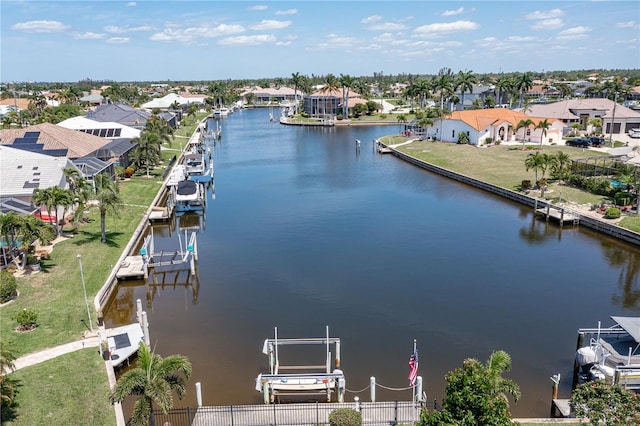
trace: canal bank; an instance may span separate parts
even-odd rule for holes
[[[500,196],[530,207],[535,210],[539,208],[560,211],[566,210],[564,206],[554,205],[553,203],[518,192],[504,188],[431,164],[398,150],[394,147],[378,141],[379,144],[390,151],[396,157],[419,167],[449,178]],[[575,210],[571,210],[570,214],[578,217],[577,225],[579,224],[627,243],[640,247],[640,233],[632,231],[581,213]]]

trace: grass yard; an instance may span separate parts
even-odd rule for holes
[[[64,355],[48,362],[22,369],[13,373],[12,376],[20,381],[17,416],[13,421],[3,420],[2,424],[15,426],[40,425],[48,424],[55,425],[78,425],[111,426],[116,423],[114,410],[108,400],[108,381],[104,363],[96,348],[91,348]]]

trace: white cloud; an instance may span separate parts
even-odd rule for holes
[[[127,5],[125,6],[131,7],[135,7],[137,5],[136,2],[132,2],[134,1],[127,3]]]
[[[193,27],[184,29],[174,28],[166,28],[161,32],[153,34],[149,39],[153,41],[177,41],[187,43],[193,42],[199,38],[211,38],[240,33],[245,31],[244,27],[240,25],[235,25],[221,24],[213,28],[205,27]]]
[[[562,19],[558,18],[551,19],[545,19],[537,21],[529,27],[533,30],[553,30],[561,28],[564,24]]]
[[[535,11],[526,15],[525,14],[525,19],[532,20],[541,20],[557,18],[564,16],[564,12],[560,9],[556,8],[548,11]]]
[[[287,21],[267,20],[263,20],[260,24],[256,24],[249,27],[250,29],[258,31],[264,31],[280,29],[285,28],[291,25],[293,21]]]
[[[220,45],[249,45],[253,46],[268,43],[273,43],[277,41],[276,37],[272,35],[249,35],[247,36],[241,36],[229,37],[222,39],[217,43]]]
[[[355,37],[341,36],[334,34],[330,34],[324,37],[325,41],[318,43],[314,48],[323,50],[327,49],[344,49],[351,48],[359,44],[359,39]]]
[[[19,23],[13,25],[12,29],[19,31],[32,32],[44,33],[59,32],[65,31],[71,27],[62,23],[58,21],[37,20],[35,21],[31,21]]]
[[[376,23],[367,27],[366,29],[374,31],[401,31],[406,29],[407,27],[405,25],[396,23],[388,22],[384,22],[386,23]]]
[[[501,52],[505,51],[518,53],[528,49],[533,48],[542,42],[539,38],[531,36],[508,36],[507,38],[501,39],[494,37],[487,37],[474,41],[475,44],[482,48],[482,50],[497,52]]]
[[[268,6],[266,5],[254,5],[256,6],[252,6],[248,8],[247,9],[247,10],[254,11],[258,11],[267,10],[268,8]]]
[[[437,23],[420,26],[414,29],[414,34],[422,36],[436,36],[445,33],[474,30],[478,29],[481,26],[475,22],[466,20],[462,20],[458,21],[445,23]]]
[[[448,10],[441,14],[444,17],[452,16],[460,14],[464,12],[464,7],[461,7],[455,10]]]
[[[90,32],[84,32],[82,33],[75,33],[73,36],[74,39],[85,40],[90,40],[101,39],[105,37],[105,34],[102,34]]]
[[[619,28],[633,28],[638,24],[634,21],[629,21],[625,22],[622,22],[616,23],[616,27]]]
[[[563,40],[572,40],[583,39],[588,37],[588,33],[592,30],[590,27],[579,26],[572,28],[559,32],[557,38]]]
[[[366,25],[376,23],[382,20],[382,17],[377,15],[372,15],[361,20],[361,23]]]
[[[295,9],[282,10],[276,11],[275,14],[278,15],[294,15],[298,13],[298,10],[294,8]]]
[[[107,43],[115,44],[119,44],[128,43],[130,39],[131,38],[125,37],[113,37],[106,40]]]
[[[104,27],[104,30],[110,33],[119,34],[130,32],[152,31],[156,28],[148,25],[140,25],[142,26],[132,27],[128,26],[124,27],[112,26],[108,26]]]

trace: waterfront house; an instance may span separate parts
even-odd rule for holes
[[[524,141],[528,143],[540,143],[542,131],[534,127],[547,117],[532,117],[522,113],[505,108],[484,109],[459,111],[454,112],[440,119],[434,120],[434,124],[425,129],[423,136],[432,137],[447,142],[457,142],[461,132],[466,134],[470,144],[478,146],[492,142],[509,142]],[[557,143],[561,140],[564,123],[558,119],[549,118],[548,120],[551,124],[542,140],[543,144]],[[519,122],[530,118],[534,124],[528,128],[516,129]]]
[[[602,131],[606,134],[611,133],[611,124],[613,120],[613,134],[626,134],[631,129],[636,128],[640,128],[640,112],[615,103],[609,99],[601,98],[588,98],[584,99],[565,100],[547,104],[537,104],[529,106],[526,112],[527,115],[541,117],[539,116],[554,118],[561,120],[568,126],[574,123],[580,123],[585,130],[589,130],[588,120],[591,118],[600,118],[603,125]],[[614,104],[615,106],[615,118],[614,115]]]
[[[95,110],[87,113],[86,117],[90,119],[102,122],[115,122],[141,130],[145,127],[147,120],[153,115],[149,112],[144,111],[122,104],[111,103],[97,106]]]
[[[253,105],[258,106],[267,106],[271,105],[276,106],[283,102],[298,103],[302,100],[304,93],[297,87],[297,91],[293,88],[282,86],[263,88],[256,86],[244,91],[240,94],[245,104],[248,104],[250,99]]]

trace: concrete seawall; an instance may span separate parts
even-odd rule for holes
[[[449,178],[509,199],[532,208],[537,205],[538,208],[546,208],[548,205],[554,208],[560,209],[560,206],[556,206],[546,201],[488,183],[423,161],[405,153],[401,152],[394,148],[380,143],[390,149],[394,156],[422,168]],[[601,220],[574,212],[579,218],[579,224],[630,244],[640,247],[640,233],[635,232]]]

